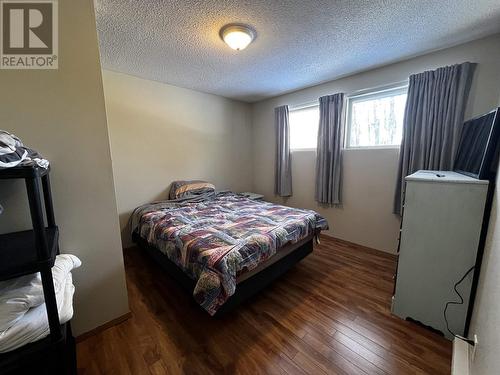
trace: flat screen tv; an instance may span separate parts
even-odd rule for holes
[[[496,173],[492,169],[496,167],[495,163],[497,150],[498,139],[500,135],[500,107],[488,113],[465,122],[463,126],[460,143],[455,160],[454,171],[479,179],[488,179]]]

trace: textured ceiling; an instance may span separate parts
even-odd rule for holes
[[[98,31],[102,58],[104,68],[201,91],[250,102],[273,96],[427,52],[486,36],[500,31],[500,0],[359,0],[315,1],[241,0],[230,1],[202,0],[165,1],[157,0],[95,0]],[[257,30],[257,38],[246,50],[239,52],[233,51],[223,43],[218,34],[220,27],[231,22],[247,23]]]

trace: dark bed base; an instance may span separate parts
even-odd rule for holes
[[[278,261],[249,278],[237,284],[236,292],[220,307],[215,316],[220,316],[232,310],[238,305],[256,294],[285,273],[297,263],[313,251],[313,239],[311,239]],[[196,283],[184,273],[176,264],[169,260],[167,256],[150,244],[135,232],[132,237],[134,242],[148,253],[154,260],[158,264],[187,291],[192,294]]]

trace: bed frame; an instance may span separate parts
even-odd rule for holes
[[[237,284],[236,291],[218,310],[215,316],[218,317],[232,310],[238,305],[261,291],[275,280],[285,273],[297,263],[313,251],[313,236],[310,236],[294,245],[290,252],[285,256],[278,260],[269,264],[258,272],[242,281]],[[141,248],[147,252],[153,259],[159,265],[186,290],[192,295],[195,287],[195,281],[188,276],[173,262],[168,257],[155,247],[150,244],[136,233],[133,233],[132,237],[134,242]]]

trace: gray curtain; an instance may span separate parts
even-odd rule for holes
[[[433,71],[428,71],[410,76],[407,101],[405,110],[403,126],[403,137],[400,151],[397,182],[394,202],[393,213],[401,215],[405,185],[405,177],[419,170],[451,170],[460,138],[465,109],[473,75],[476,64],[466,62],[462,64],[444,67]]]
[[[341,184],[342,174],[341,167],[342,149],[344,138],[345,116],[345,102],[343,93],[320,97],[319,104],[320,116],[318,132],[316,168],[316,183],[315,198],[317,202],[325,204],[336,205],[341,204]]]
[[[287,105],[275,108],[276,145],[275,176],[275,194],[284,197],[292,196],[291,158],[290,155],[290,137],[289,114],[289,110]]]

